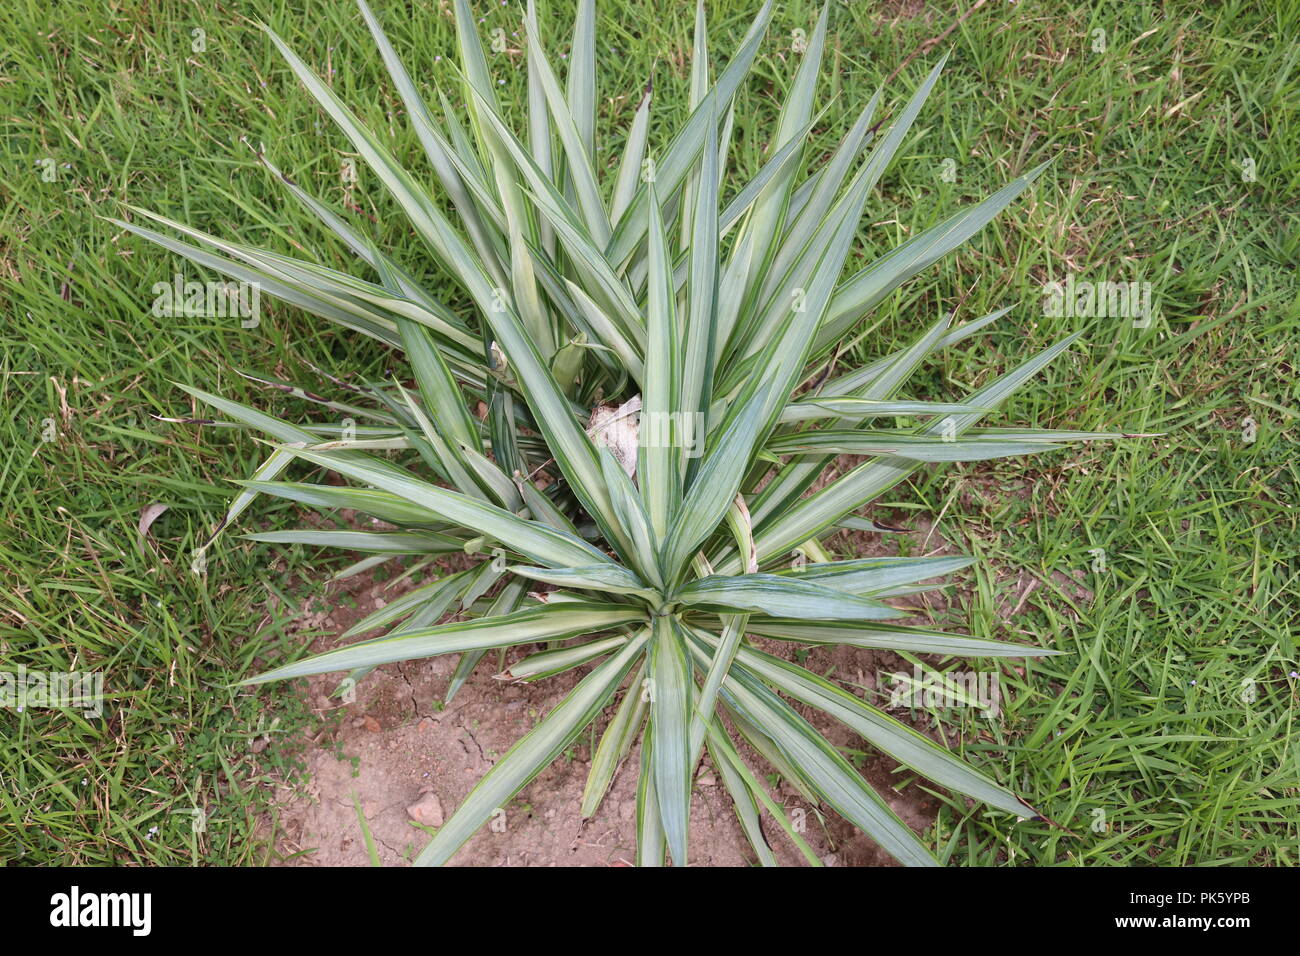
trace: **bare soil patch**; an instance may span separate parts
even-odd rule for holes
[[[383,666],[360,682],[350,702],[330,697],[343,675],[326,675],[298,682],[311,701],[319,722],[305,738],[292,742],[311,780],[304,788],[283,784],[275,846],[284,865],[363,866],[371,863],[357,807],[365,817],[381,864],[406,865],[430,838],[413,820],[436,826],[456,808],[480,777],[575,685],[586,669],[526,685],[496,680],[498,657],[490,653],[449,706],[441,704],[457,660],[455,655]],[[593,748],[612,708],[558,760],[545,770],[459,852],[453,863],[476,866],[629,866],[635,857],[635,783],[640,754],[633,750],[596,816],[584,823],[578,813]],[[818,712],[797,707],[837,747],[845,748],[860,770],[907,823],[919,832],[932,825],[941,803],[925,789],[934,787],[872,750],[857,735]],[[697,774],[691,817],[691,866],[740,866],[755,862],[728,799],[706,756]],[[868,838],[830,811],[820,814],[783,779],[771,792],[790,811],[804,809],[805,838],[825,864],[845,866],[888,866],[894,862]],[[394,587],[360,574],[333,586],[329,610],[304,611],[302,625],[326,631],[312,643],[317,652],[341,645],[338,635],[384,602],[390,602],[418,581]],[[889,701],[881,674],[911,670],[897,655],[858,648],[813,648],[800,661],[881,707]],[[896,555],[899,536],[844,531],[830,542],[840,556]],[[963,592],[930,591],[898,600],[919,612],[916,623],[952,624],[949,604]],[[926,519],[908,515],[909,539],[931,555],[957,553]],[[770,819],[766,824],[769,841],[783,864],[800,865],[806,862]],[[937,737],[929,715],[895,709],[894,715]],[[764,650],[793,660],[800,649],[790,643],[763,641]],[[741,753],[760,774],[770,770],[750,748],[741,745]],[[999,603],[1014,602],[1023,583],[1012,579]],[[505,665],[533,650],[522,646],[507,653]]]

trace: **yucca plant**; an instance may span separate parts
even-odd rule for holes
[[[439,186],[408,170],[273,31],[265,30],[292,70],[400,205],[431,261],[402,264],[260,157],[292,195],[358,256],[369,279],[211,235],[135,209],[193,242],[116,219],[121,228],[406,354],[410,378],[355,386],[344,403],[268,378],[267,383],[323,405],[343,421],[299,426],[193,387],[191,395],[276,442],[217,530],[227,527],[260,492],[330,511],[350,508],[382,520],[389,530],[301,530],[247,535],[255,541],[339,547],[372,554],[350,571],[412,554],[426,581],[353,627],[348,636],[386,627],[388,633],[275,669],[249,683],[342,671],[357,679],[384,663],[458,653],[450,698],[488,651],[545,645],[511,662],[505,676],[524,681],[589,666],[569,695],[498,760],[419,856],[419,864],[441,864],[585,728],[613,708],[592,760],[581,813],[594,815],[621,763],[639,742],[638,862],[686,864],[693,772],[706,749],[760,863],[776,862],[758,820],[766,810],[812,864],[818,861],[735,746],[741,738],[811,800],[831,807],[904,864],[935,864],[934,855],[790,701],[821,710],[932,782],[1019,817],[1036,813],[1013,793],[921,734],[823,678],[757,646],[753,639],[979,657],[1042,656],[1052,651],[892,623],[905,614],[885,601],[970,564],[967,558],[831,559],[819,539],[844,527],[882,531],[857,511],[926,462],[964,461],[1044,451],[1104,434],[975,426],[1072,341],[1064,340],[952,404],[899,398],[905,380],[929,357],[977,333],[1007,310],[950,329],[947,316],[929,325],[909,347],[844,371],[842,343],[862,317],[903,282],[964,242],[1033,182],[1037,169],[844,278],[866,202],[939,77],[939,63],[879,136],[876,94],[826,160],[810,171],[810,133],[829,13],[824,8],[793,76],[762,168],[739,188],[726,182],[737,93],[757,55],[773,10],[765,3],[734,55],[713,79],[702,4],[696,15],[688,116],[671,139],[650,152],[650,86],[637,107],[611,183],[598,176],[595,147],[597,62],[593,0],[579,0],[565,84],[541,45],[534,6],[527,7],[527,134],[503,120],[494,79],[466,0],[454,2],[460,62],[444,74],[463,94],[459,107],[439,92],[437,110],[426,102],[364,0],[359,5]],[[347,486],[278,480],[296,458],[351,480]],[[464,292],[453,308],[421,283],[431,264]],[[835,454],[868,456],[819,490],[811,490]],[[437,577],[439,555],[477,555],[472,568]]]

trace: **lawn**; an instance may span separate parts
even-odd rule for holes
[[[948,543],[982,559],[961,582],[969,634],[1044,642],[1066,654],[1002,671],[1002,715],[994,722],[957,708],[938,715],[967,755],[1050,818],[1018,822],[949,797],[926,839],[951,863],[986,865],[1295,865],[1300,862],[1300,736],[1296,735],[1300,574],[1297,204],[1300,3],[832,2],[826,86],[835,97],[812,135],[829,149],[880,85],[892,113],[945,51],[949,64],[904,147],[868,204],[853,269],[1046,160],[1052,164],[1031,189],[960,251],[901,287],[852,333],[850,356],[864,362],[903,346],[946,310],[960,322],[1011,307],[989,330],[927,366],[915,384],[929,398],[956,397],[1073,331],[1082,339],[1011,402],[999,423],[1152,435],[1037,456],[922,470],[881,502],[893,524],[932,522]],[[0,671],[102,671],[104,712],[0,708],[0,861],[8,863],[257,865],[274,860],[278,794],[303,776],[289,741],[315,720],[288,687],[232,688],[267,662],[298,654],[312,635],[293,624],[349,559],[223,537],[196,568],[193,556],[264,452],[242,433],[159,420],[203,415],[177,383],[220,393],[294,421],[320,415],[318,407],[239,375],[251,371],[318,388],[331,376],[377,379],[395,365],[383,347],[265,298],[260,322],[154,315],[155,286],[194,269],[103,220],[134,203],[218,234],[350,269],[353,258],[278,189],[249,148],[260,144],[279,168],[340,208],[400,261],[422,270],[423,250],[365,166],[349,181],[350,147],[293,79],[255,21],[270,23],[413,166],[419,148],[353,3],[61,2],[17,2],[0,9],[0,103],[5,114],[0,347]],[[652,141],[687,111],[693,3],[600,2],[600,130],[616,145],[653,74]],[[816,4],[781,2],[737,111],[735,156],[746,171],[759,167]],[[449,3],[372,3],[421,85],[455,91]],[[1068,282],[1148,284],[1152,315],[1083,317],[1050,308],[1047,285]],[[519,124],[526,103],[516,4],[477,3],[481,32],[507,39],[492,63],[508,113]],[[757,5],[731,0],[708,4],[715,50],[731,50]],[[294,526],[296,507],[260,498],[241,520],[247,529]],[[543,24],[557,44],[569,31],[572,3],[542,3]],[[923,552],[926,536],[914,531],[898,547]]]

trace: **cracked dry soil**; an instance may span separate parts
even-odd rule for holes
[[[371,863],[357,808],[363,813],[383,865],[407,865],[430,838],[415,820],[435,826],[455,809],[479,778],[575,685],[587,668],[526,685],[496,680],[498,657],[490,652],[449,706],[441,704],[457,660],[455,655],[382,666],[358,684],[351,702],[329,697],[344,674],[330,674],[301,681],[320,722],[294,745],[310,779],[304,787],[282,786],[274,845],[284,865],[365,866]],[[608,710],[578,739],[461,849],[452,864],[477,866],[630,865],[635,853],[635,782],[640,753],[636,748],[621,767],[599,811],[589,822],[579,819],[579,807],[593,748],[612,711]],[[869,748],[853,732],[802,705],[798,709],[834,744],[851,752],[860,771],[908,824],[920,832],[933,823],[941,803],[926,789],[932,786]],[[706,755],[697,773],[692,801],[690,865],[749,866],[755,860]],[[864,835],[830,811],[822,815],[783,779],[771,791],[792,815],[801,811],[806,824],[803,836],[825,864],[847,866],[887,866],[894,862]],[[877,688],[880,673],[910,670],[900,658],[882,651],[842,647],[812,649],[801,662],[878,704],[887,700],[887,691]],[[403,593],[364,574],[331,586],[331,599],[346,591],[356,603],[331,600],[332,608],[308,623],[326,632],[312,643],[316,653],[339,645],[338,635],[371,610]],[[950,608],[944,591],[933,591],[903,599],[924,613],[916,622],[959,623],[961,615],[945,621]],[[803,866],[806,862],[776,825],[765,817],[767,837],[782,864]],[[897,553],[874,534],[839,550],[860,555]],[[938,739],[938,732],[925,714],[893,713]],[[912,529],[931,543],[928,554],[955,553],[941,537]],[[796,645],[762,641],[765,650],[794,659]],[[744,744],[740,753],[761,774],[770,769]],[[532,651],[528,646],[509,649],[506,664]]]

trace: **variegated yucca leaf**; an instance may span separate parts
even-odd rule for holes
[[[1054,651],[904,625],[889,598],[922,590],[970,563],[967,558],[835,558],[821,539],[844,526],[881,530],[855,513],[927,462],[969,461],[1049,451],[1110,433],[976,427],[1073,339],[1056,344],[970,393],[935,402],[905,392],[920,366],[1002,317],[1007,309],[952,329],[946,317],[921,330],[909,346],[854,369],[838,349],[868,312],[901,284],[965,242],[1034,182],[1040,166],[847,276],[866,206],[941,77],[942,60],[880,126],[894,90],[855,105],[851,129],[820,164],[809,147],[834,4],[823,8],[790,81],[764,161],[748,181],[730,182],[737,96],[760,52],[774,11],[766,0],[723,69],[714,70],[702,2],[695,19],[688,113],[668,136],[652,135],[653,82],[638,97],[614,163],[597,163],[599,57],[594,0],[578,0],[568,58],[548,55],[532,0],[519,28],[526,45],[527,121],[521,130],[507,120],[468,0],[455,0],[456,65],[405,64],[365,0],[359,6],[423,154],[400,158],[281,37],[264,28],[289,70],[350,143],[414,230],[429,261],[403,261],[257,153],[280,187],[358,259],[352,273],[210,233],[131,207],[117,225],[169,251],[406,355],[404,379],[348,386],[332,397],[269,377],[249,376],[348,420],[296,425],[197,388],[186,389],[232,424],[267,436],[267,455],[216,530],[228,528],[259,494],[277,495],[334,515],[346,508],[382,522],[365,530],[314,528],[249,534],[254,541],[367,552],[345,575],[406,554],[419,556],[416,587],[350,629],[348,637],[383,628],[384,635],[280,666],[248,683],[337,671],[359,679],[382,663],[457,653],[450,698],[488,650],[519,649],[503,677],[524,681],[590,666],[573,691],[496,763],[419,856],[419,864],[442,863],[603,712],[611,715],[592,760],[581,813],[595,814],[620,765],[639,745],[638,862],[687,864],[693,771],[706,749],[761,864],[777,862],[760,820],[768,814],[809,863],[819,861],[732,742],[735,732],[806,797],[840,813],[905,864],[934,864],[935,854],[789,700],[823,712],[930,781],[1012,815],[1036,813],[999,782],[857,696],[772,652],[792,642],[971,657],[1042,656]],[[344,485],[287,479],[294,461],[346,478]],[[471,568],[436,578],[434,558],[453,552],[479,557]],[[818,491],[815,483],[838,454],[867,457]],[[435,271],[453,284],[450,296],[437,297],[419,277]]]

